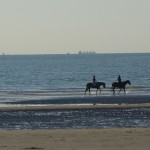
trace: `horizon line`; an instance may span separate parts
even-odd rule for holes
[[[8,53],[1,53],[0,56],[16,55],[91,55],[104,54],[146,54],[150,53],[150,52],[102,52],[88,53],[83,53],[79,54],[77,51],[77,53],[73,53],[67,52],[65,53],[21,53],[23,54],[19,53],[12,54]]]

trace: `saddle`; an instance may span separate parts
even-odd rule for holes
[[[93,83],[93,87],[97,88],[95,87],[97,87],[97,83]]]

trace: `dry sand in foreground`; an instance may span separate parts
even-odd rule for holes
[[[149,150],[150,148],[150,128],[130,128],[126,129],[127,128],[123,129],[71,129],[39,130],[1,130],[0,133],[0,150],[30,150],[35,149],[40,150]]]

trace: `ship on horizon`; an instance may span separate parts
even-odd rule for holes
[[[78,54],[96,54],[96,52],[94,51],[79,51]]]

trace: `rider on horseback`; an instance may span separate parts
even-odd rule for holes
[[[121,83],[121,78],[119,74],[118,79],[118,83]]]
[[[95,74],[93,77],[93,83],[95,87],[97,85],[97,81],[95,77]]]

